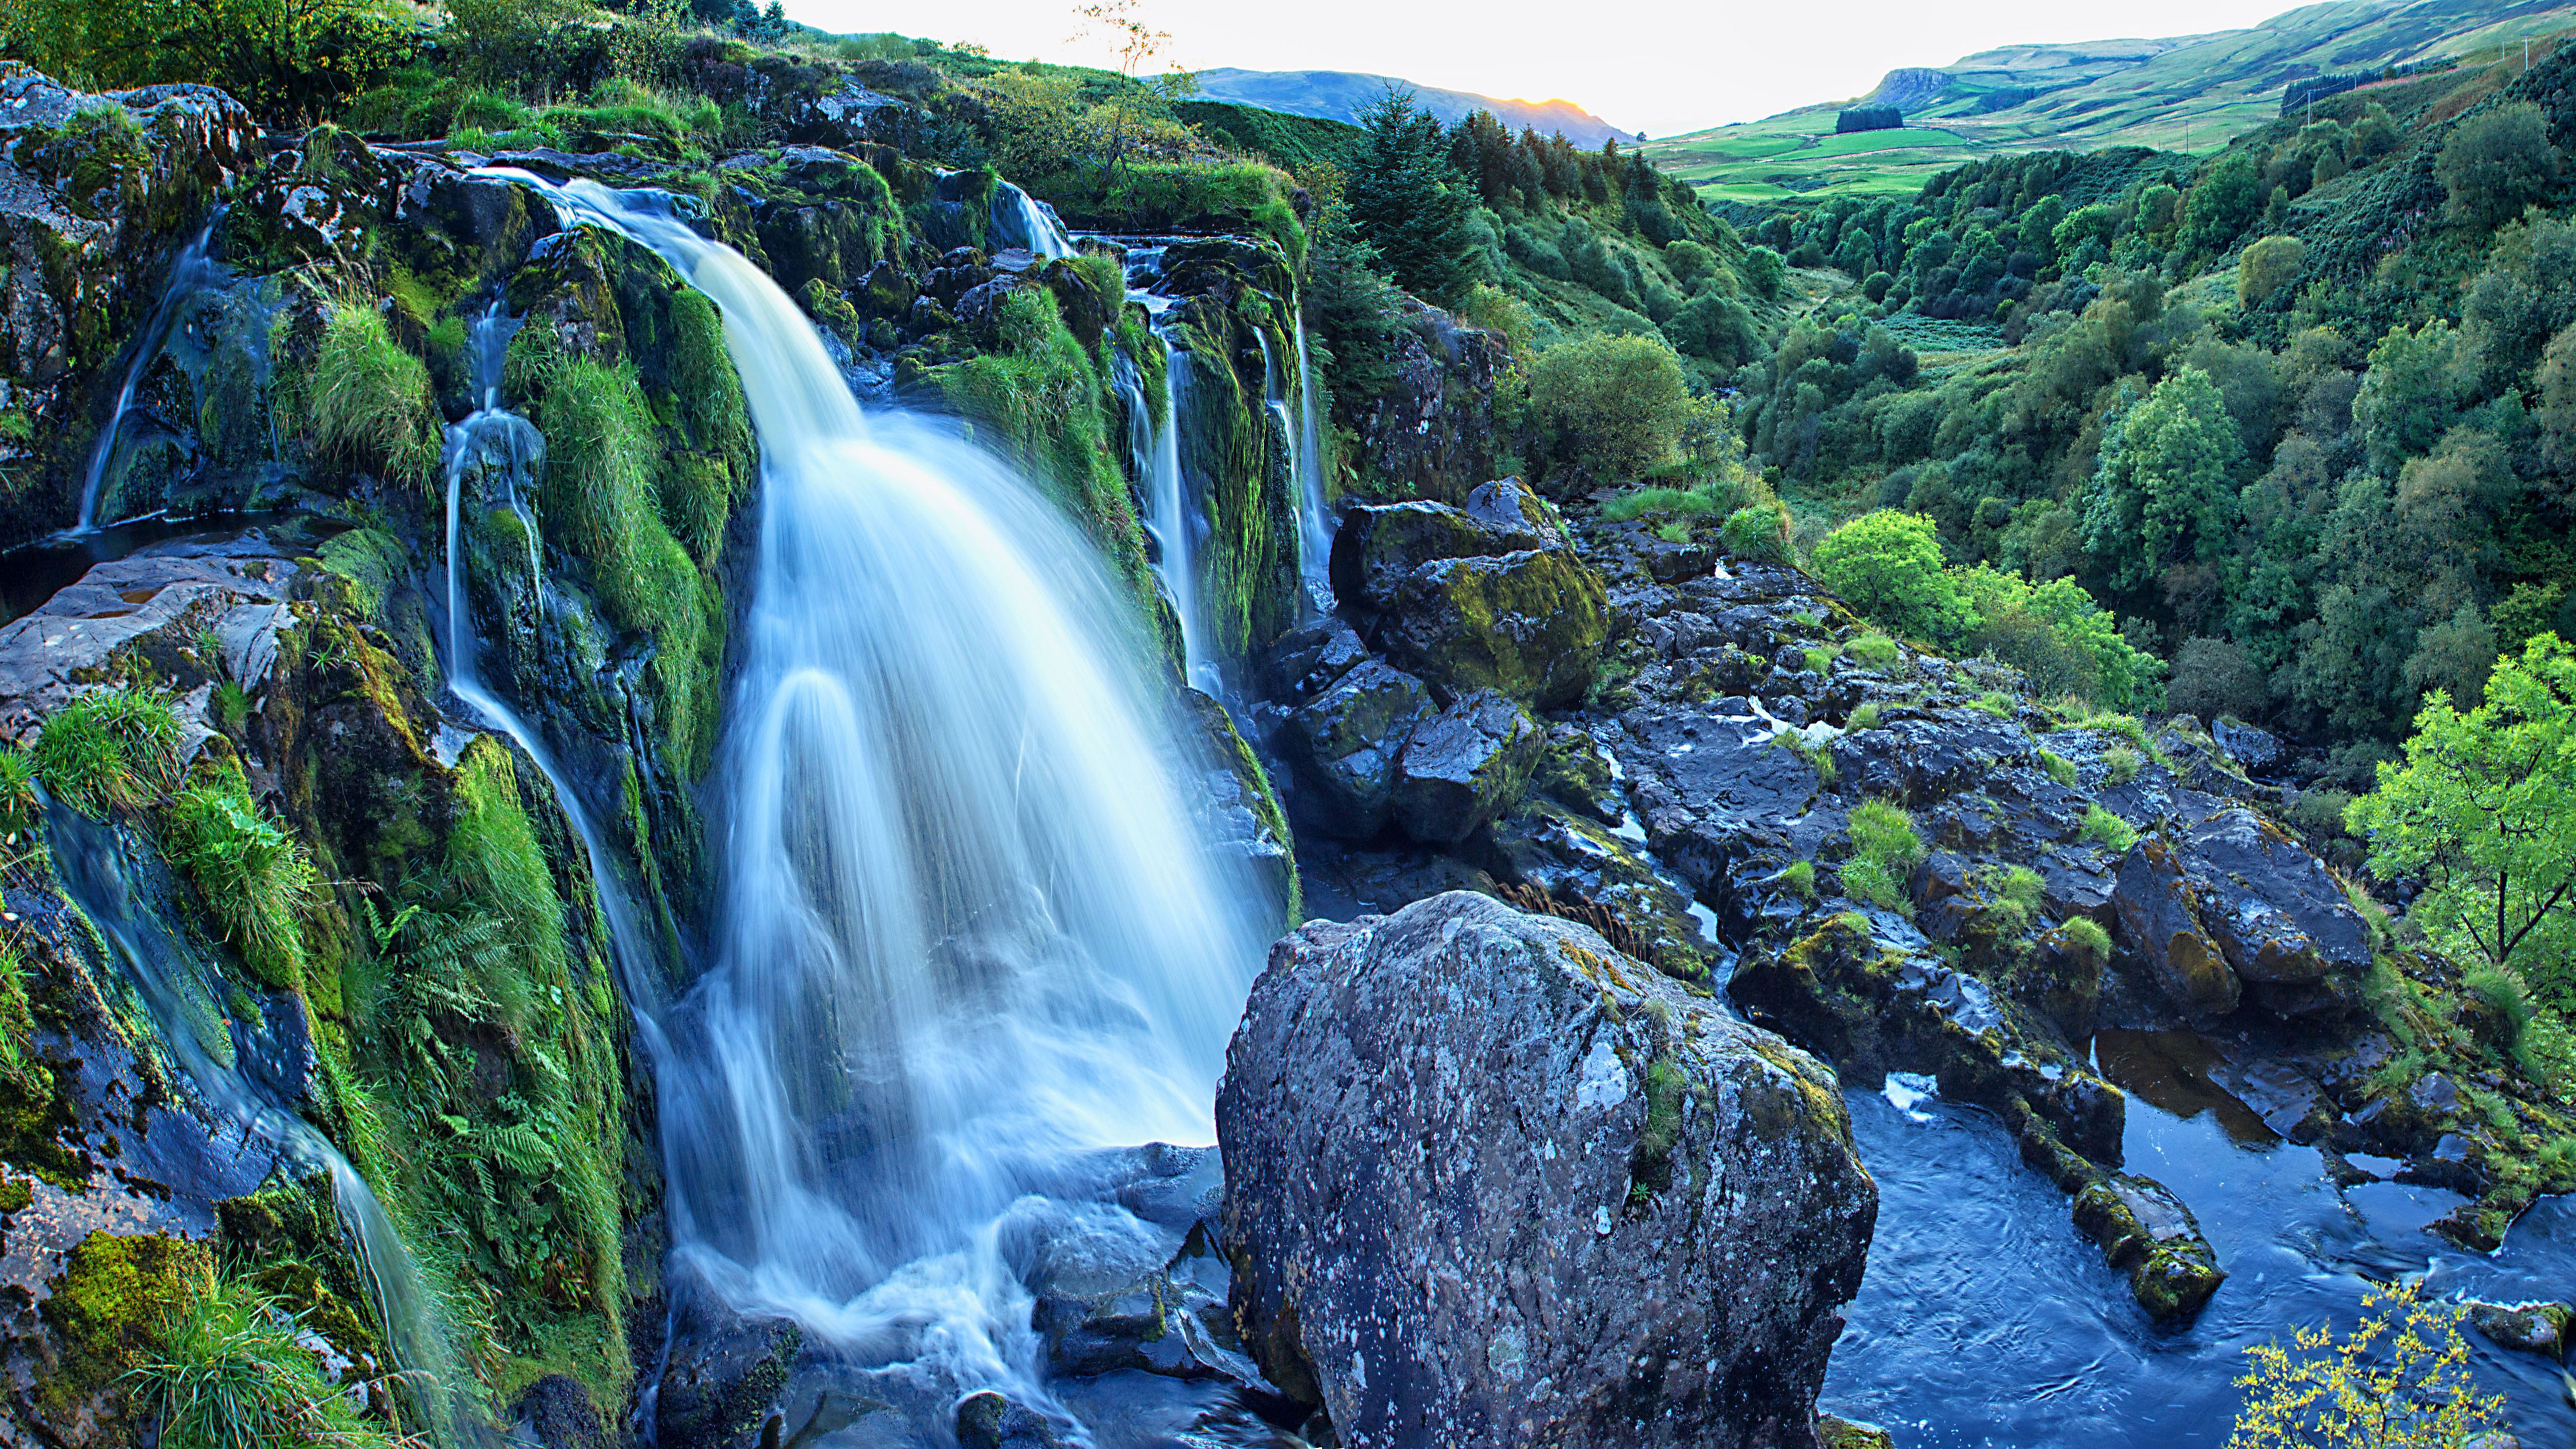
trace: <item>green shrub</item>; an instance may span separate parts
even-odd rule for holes
[[[164,824],[168,857],[194,881],[211,914],[257,976],[272,987],[291,988],[301,985],[304,961],[303,922],[316,897],[320,877],[303,845],[279,822],[260,810],[233,781],[192,785],[174,799]]]
[[[1854,853],[1840,868],[1844,891],[1873,905],[1911,915],[1912,908],[1908,887],[1909,874],[1925,857],[1925,848],[1908,813],[1893,803],[1870,799],[1853,808],[1846,828]]]
[[[2124,853],[2135,844],[2137,837],[2136,829],[2120,816],[2096,803],[2087,805],[2078,837],[2084,842],[2101,845],[2116,855]]]
[[[2296,277],[2305,261],[2305,245],[2295,236],[2270,236],[2248,245],[2240,256],[2237,272],[2237,286],[2240,303],[2251,306],[2268,301]]]
[[[195,1291],[168,1307],[160,1351],[129,1373],[157,1417],[163,1449],[375,1449],[397,1442],[383,1428],[359,1416],[347,1386],[325,1378],[315,1355],[299,1343],[300,1323],[252,1286],[229,1278],[192,1282]]]
[[[2073,786],[2077,781],[2077,768],[2074,763],[2043,747],[2037,753],[2038,762],[2045,773],[2060,785]]]
[[[2312,836],[2330,840],[2345,834],[2344,816],[2355,796],[2350,792],[2331,788],[2319,788],[2302,792],[2289,811],[2291,822]]]
[[[182,727],[166,702],[148,690],[121,688],[98,691],[71,701],[45,720],[32,761],[48,792],[69,807],[93,819],[103,818],[111,808],[137,809],[167,793],[177,780]]]
[[[2551,141],[2548,116],[2532,101],[2514,101],[2472,113],[2458,121],[2436,160],[2435,175],[2448,193],[2447,216],[2475,228],[2489,228],[2521,213],[2524,205],[2545,195],[2560,169],[2561,157]]]
[[[1883,669],[1897,662],[1901,656],[1901,646],[1893,639],[1881,633],[1870,632],[1858,635],[1843,646],[1844,653],[1870,668]]]
[[[1861,615],[1902,636],[1938,642],[1959,637],[1975,626],[1977,619],[1944,566],[1934,521],[1924,516],[1882,509],[1843,524],[1816,545],[1809,562],[1816,577]]]
[[[316,356],[297,393],[302,423],[319,456],[343,466],[371,470],[389,480],[426,486],[436,476],[442,435],[427,366],[394,342],[383,314],[374,306],[348,299],[329,308]]]
[[[1961,639],[1962,647],[2022,670],[2034,694],[2044,698],[2072,695],[2115,709],[2148,706],[2159,700],[2163,661],[2133,647],[2119,632],[2114,618],[2071,578],[2034,586],[2013,574],[1980,564],[1949,571],[1973,621]]]
[[[1660,339],[1604,333],[1539,351],[1528,370],[1530,415],[1551,458],[1563,466],[1584,468],[1603,479],[1633,478],[1675,456],[1692,405],[1678,356]]]

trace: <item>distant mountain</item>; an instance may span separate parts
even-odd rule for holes
[[[1945,66],[1895,69],[1859,101],[1827,101],[1757,121],[1658,140],[1646,149],[1658,165],[1701,186],[1704,197],[1756,208],[1847,193],[1908,194],[1936,171],[1994,152],[2138,145],[2205,152],[2277,116],[2288,84],[2422,62],[2476,64],[2518,60],[2520,41],[2576,28],[2576,0],[2332,0],[2284,12],[2253,27],[2194,36],[2015,45],[1978,52]],[[1836,136],[1836,115],[1845,105],[1894,105],[1904,113],[1905,128]]]
[[[1572,142],[1590,149],[1607,139],[1634,140],[1637,133],[1619,129],[1569,101],[1557,99],[1535,102],[1424,87],[1389,76],[1324,70],[1271,72],[1223,68],[1195,72],[1202,94],[1212,98],[1289,113],[1353,123],[1391,85],[1413,89],[1418,104],[1447,124],[1478,110],[1491,111],[1515,133],[1526,126],[1545,136],[1561,132]]]

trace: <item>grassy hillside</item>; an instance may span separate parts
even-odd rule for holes
[[[1835,135],[1836,116],[1846,102],[1824,103],[1756,121],[1650,142],[1647,153],[1663,169],[1698,186],[1707,201],[1759,208],[1846,196],[1905,196],[1946,168],[1993,153],[2129,146],[2207,152],[2276,118],[2286,86],[2311,77],[2454,59],[2476,65],[2507,55],[2518,68],[2521,41],[2576,25],[2576,7],[2561,0],[2424,0],[2396,6],[2339,0],[2295,9],[2249,29],[2192,37],[2007,47],[1967,56],[1945,68],[1895,71],[1869,99],[1899,105],[1907,116],[1904,129]]]

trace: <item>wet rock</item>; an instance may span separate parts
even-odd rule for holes
[[[1391,796],[1395,824],[1416,841],[1430,845],[1454,845],[1516,804],[1544,746],[1544,738],[1525,712],[1501,694],[1488,690],[1460,698],[1440,715],[1415,727],[1398,760]]]
[[[1820,1415],[1818,1428],[1821,1449],[1895,1449],[1894,1437],[1885,1429],[1870,1423],[1846,1420],[1834,1415]]]
[[[2499,1345],[2513,1351],[2542,1355],[2555,1359],[2565,1357],[2569,1325],[2576,1320],[2576,1307],[2563,1303],[2502,1304],[2474,1301],[2470,1306],[2470,1322],[2482,1334]]]
[[[1511,349],[1501,334],[1463,325],[1449,313],[1407,299],[1399,327],[1393,333],[1386,358],[1391,380],[1358,421],[1356,465],[1413,497],[1458,500],[1477,483],[1493,478],[1510,429],[1496,424],[1496,390],[1509,372]]]
[[[2220,751],[2238,766],[2249,772],[2269,769],[2281,762],[2286,752],[2278,737],[2266,731],[2222,715],[2212,725],[2212,735]]]
[[[1062,1433],[1054,1421],[998,1392],[988,1390],[968,1395],[957,1407],[954,1432],[960,1449],[1074,1449],[1088,1440],[1080,1436]]]
[[[1360,504],[1348,507],[1334,535],[1329,566],[1335,597],[1367,610],[1384,610],[1394,606],[1403,580],[1422,565],[1437,561],[1563,547],[1565,540],[1545,504],[1522,491],[1515,480],[1503,480],[1477,489],[1478,505],[1467,510],[1435,502],[1416,501],[1381,505]]]
[[[1680,981],[1705,981],[1716,949],[1706,940],[1690,897],[1666,881],[1638,848],[1642,843],[1552,800],[1531,801],[1487,829],[1480,854],[1497,877],[1537,896],[1506,894],[1519,906],[1586,922],[1621,949]]]
[[[1773,1036],[1738,1023],[1574,925],[1454,893],[1347,925],[1314,922],[1277,945],[1232,1044],[1217,1113],[1227,1178],[1225,1249],[1235,1264],[1234,1306],[1263,1367],[1294,1398],[1324,1405],[1343,1445],[1806,1445],[1814,1442],[1814,1395],[1864,1258],[1877,1194],[1851,1152],[1846,1117],[1830,1071]]]
[[[2248,809],[2232,809],[2211,817],[2189,833],[2184,846],[2199,919],[2237,976],[2249,983],[2307,985],[2339,972],[2356,974],[2368,968],[2371,956],[2366,926],[2322,863],[2278,828]]]
[[[1034,1238],[1022,1276],[1035,1300],[1030,1325],[1044,1340],[1052,1373],[1081,1377],[1130,1370],[1186,1379],[1225,1377],[1256,1379],[1249,1363],[1214,1341],[1207,1320],[1224,1321],[1222,1268],[1202,1255],[1200,1261],[1215,1268],[1216,1291],[1171,1267],[1182,1262],[1181,1235],[1120,1210],[1091,1205],[1050,1205],[1041,1221],[1019,1229]]]
[[[714,1290],[693,1282],[680,1292],[654,1407],[654,1439],[669,1449],[749,1449],[787,1382],[805,1338],[800,1327],[788,1319],[747,1317],[725,1304]]]
[[[1294,701],[1312,699],[1370,655],[1351,625],[1337,616],[1327,615],[1296,627],[1283,634],[1263,657],[1260,668],[1260,684],[1267,698]]]
[[[2123,1173],[2094,1184],[2078,1195],[2074,1207],[2075,1224],[2095,1242],[2113,1267],[2126,1273],[2136,1300],[2158,1323],[2182,1323],[2194,1318],[2226,1276],[2188,1208],[2167,1189],[2152,1179]]]
[[[519,1426],[545,1449],[611,1449],[613,1442],[588,1394],[575,1380],[560,1374],[549,1374],[535,1381],[521,1397],[516,1410]]]
[[[1794,749],[1777,741],[1772,727],[1750,715],[1748,702],[1736,698],[1702,708],[1641,707],[1622,716],[1620,736],[1612,743],[1651,846],[1697,896],[1717,910],[1722,927],[1737,938],[1749,932],[1759,913],[1763,893],[1747,891],[1746,882],[1768,877],[1794,859],[1813,858],[1842,830],[1840,813],[1820,807],[1823,783],[1817,768]]]
[[[1364,839],[1384,829],[1391,816],[1396,763],[1416,726],[1438,712],[1420,679],[1372,658],[1354,667],[1321,696],[1289,714],[1278,741],[1302,787],[1293,794],[1291,803],[1300,818],[1329,833]]]
[[[2220,946],[2212,940],[2197,916],[2181,863],[2163,839],[2147,836],[2134,845],[2120,864],[2113,900],[2121,938],[2142,966],[2150,984],[2172,1007],[2197,1020],[2223,1016],[2236,1009],[2242,989]]]
[[[1489,481],[1470,491],[1463,508],[1468,517],[1497,532],[1508,543],[1504,551],[1565,546],[1569,542],[1561,517],[1554,507],[1513,477]]]
[[[227,545],[185,546],[97,564],[36,611],[0,628],[0,741],[26,736],[37,719],[57,708],[81,688],[80,680],[99,678],[114,654],[176,660],[179,649],[189,649],[191,670],[199,680],[218,671],[256,694],[266,688],[277,654],[277,630],[294,622],[285,603],[297,570],[262,541],[250,539]],[[195,658],[209,630],[218,642],[216,659]]]

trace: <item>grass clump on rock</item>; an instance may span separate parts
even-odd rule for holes
[[[324,1378],[315,1354],[300,1345],[301,1324],[248,1284],[200,1276],[190,1292],[169,1308],[158,1351],[128,1374],[158,1419],[163,1449],[376,1449],[399,1442],[383,1428],[359,1416],[347,1386]]]
[[[176,782],[183,729],[165,700],[147,689],[117,688],[98,691],[71,701],[46,719],[33,755],[34,771],[54,797],[90,819],[101,819],[112,809],[137,809],[163,796]]]
[[[373,306],[345,300],[329,307],[317,351],[300,390],[302,422],[318,455],[339,465],[371,471],[406,484],[425,485],[436,475],[442,431],[426,364],[396,344],[383,315]]]
[[[1925,858],[1925,847],[1908,812],[1887,801],[1873,800],[1863,802],[1851,812],[1847,829],[1854,853],[1840,868],[1844,892],[1870,904],[1909,915],[1912,909],[1906,883],[1913,869]]]
[[[2125,819],[2096,803],[2087,805],[2080,829],[2080,838],[2083,842],[2102,846],[2115,854],[2123,854],[2135,844],[2137,832]]]
[[[280,822],[260,809],[235,779],[191,785],[173,800],[164,827],[169,858],[192,879],[227,940],[236,946],[255,975],[274,988],[289,989],[301,984],[305,961],[304,920],[317,895],[319,875],[305,846]]]

